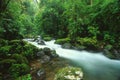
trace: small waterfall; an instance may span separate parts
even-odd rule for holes
[[[120,61],[118,60],[113,60],[106,57],[101,53],[92,53],[85,51],[80,51],[68,49],[65,49],[61,48],[61,46],[57,44],[54,44],[55,40],[50,41],[44,43],[47,45],[42,46],[44,45],[39,45],[35,42],[28,42],[40,48],[48,47],[57,51],[55,52],[61,57],[65,58],[69,60],[77,66],[82,68],[84,73],[84,80],[120,80]]]

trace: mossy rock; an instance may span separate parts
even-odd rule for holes
[[[98,48],[98,41],[96,39],[92,38],[84,37],[86,38],[78,38],[77,41],[81,46],[85,46],[85,49],[88,50],[96,50],[97,52]]]
[[[48,41],[52,40],[52,37],[43,37],[43,40]]]
[[[60,69],[55,76],[54,80],[78,80],[79,78],[79,80],[83,79],[83,73],[81,69],[80,68],[70,67],[67,67]]]
[[[59,44],[70,43],[70,38],[64,38],[62,39],[58,39],[54,42],[57,44]]]
[[[114,47],[113,46],[109,44],[105,46],[105,49],[110,50]]]

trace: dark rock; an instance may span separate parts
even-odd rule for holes
[[[45,55],[44,51],[42,50],[38,52],[37,52],[36,56],[37,54],[37,57],[41,57]]]
[[[37,43],[40,45],[45,45],[45,44],[43,40],[39,40]]]
[[[45,54],[46,55],[50,57],[51,58],[58,57],[58,55],[57,55],[55,50],[50,50],[50,48],[46,48],[48,47],[44,48],[43,50]]]
[[[112,59],[115,59],[115,54],[114,56],[113,52],[108,51],[110,50],[104,49],[103,51],[104,55]]]
[[[44,55],[41,59],[41,63],[46,63],[50,61],[51,60],[50,56],[46,55]]]
[[[118,50],[114,49],[113,52],[117,59],[120,59],[120,54]]]
[[[50,48],[45,47],[43,50],[45,53],[50,53],[51,52]]]
[[[62,48],[69,49],[73,48],[71,47],[73,46],[69,43],[64,43],[62,46]]]
[[[87,47],[83,46],[76,46],[78,47],[73,47],[73,49],[78,50],[83,50]]]
[[[34,41],[39,42],[37,41],[42,40],[40,36],[37,37],[36,38],[35,36]]]
[[[57,55],[55,50],[52,50],[51,52],[51,56],[49,57],[54,58],[59,56]]]
[[[39,69],[37,72],[37,80],[45,80],[46,76],[45,70],[43,69]]]

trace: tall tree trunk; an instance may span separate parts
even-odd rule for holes
[[[92,7],[93,3],[93,0],[90,0],[90,4]]]

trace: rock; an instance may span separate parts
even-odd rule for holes
[[[78,50],[83,50],[87,47],[83,46],[76,46],[78,47],[73,47],[73,49]]]
[[[43,50],[45,53],[50,53],[51,52],[50,48],[45,47]]]
[[[45,45],[45,44],[41,37],[39,36],[37,37],[32,41],[38,42],[37,43],[40,45]]]
[[[83,71],[82,73],[81,69],[73,67],[66,67],[64,68],[59,70],[57,74],[55,76],[54,80],[83,80]]]
[[[42,50],[38,52],[37,52],[36,56],[37,54],[37,57],[41,57],[45,55],[44,51]]]
[[[45,63],[49,62],[51,58],[49,57],[51,56],[45,55],[41,58],[41,63]]]
[[[73,48],[71,47],[73,46],[69,43],[64,43],[62,46],[62,48],[69,49]]]
[[[46,55],[47,55],[52,58],[57,57],[59,56],[57,55],[55,50],[50,50],[50,48],[46,48],[48,47],[44,48],[43,50],[45,54]]]
[[[37,80],[45,80],[46,76],[45,70],[43,69],[39,69],[37,72]]]
[[[54,58],[59,56],[57,55],[55,50],[52,50],[51,52],[51,56],[49,57]]]
[[[40,45],[45,45],[45,44],[43,40],[39,40],[37,43]]]
[[[113,52],[117,59],[120,59],[120,55],[119,51],[114,49]]]

